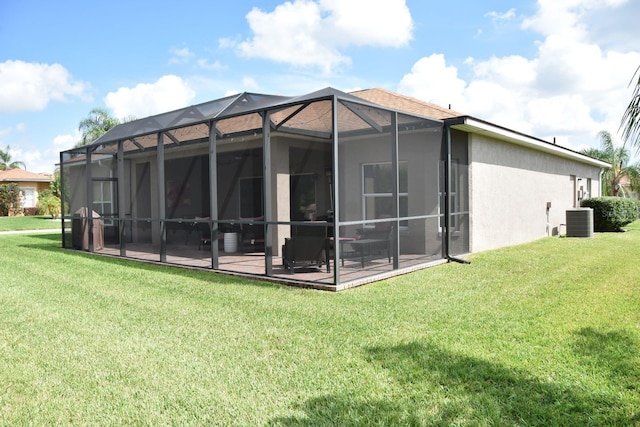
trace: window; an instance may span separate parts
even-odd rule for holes
[[[388,217],[396,217],[395,212],[393,210],[394,203],[393,196],[393,185],[394,181],[392,164],[390,163],[382,163],[364,164],[362,168],[363,178],[363,217],[365,220],[378,219]],[[408,217],[408,162],[404,161],[398,163],[399,185],[399,217]]]
[[[264,199],[263,194],[263,181],[262,177],[252,177],[248,178],[242,178],[239,180],[240,190],[240,218],[255,218],[263,216],[263,203]]]
[[[105,179],[95,179],[93,182],[93,210],[97,212],[102,218],[105,225],[113,225],[113,218],[115,214],[114,205],[114,180],[109,178]]]
[[[316,216],[316,183],[317,179],[315,174],[296,174],[290,176],[290,217],[292,221],[296,221],[312,219]]]
[[[32,208],[36,206],[35,193],[35,189],[33,188],[21,188],[22,195],[22,199],[21,204],[23,208]]]

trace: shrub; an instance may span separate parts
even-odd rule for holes
[[[38,210],[41,215],[51,215],[55,219],[60,215],[61,209],[61,202],[59,198],[51,194],[43,196],[45,197],[40,196],[38,199]]]
[[[597,232],[616,231],[620,231],[622,227],[632,222],[638,218],[638,205],[634,200],[618,197],[599,197],[582,200],[581,207],[591,207],[594,211],[594,230]]]
[[[14,183],[9,184],[4,184],[0,185],[0,216],[7,216],[10,214],[16,214],[21,212],[20,203],[20,187]]]

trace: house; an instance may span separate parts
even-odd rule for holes
[[[19,168],[0,171],[0,184],[8,184],[15,183],[20,187],[22,196],[21,205],[23,209],[29,209],[33,210],[36,208],[39,194],[43,191],[50,188],[50,184],[53,178],[50,174],[30,172]]]
[[[619,186],[619,190],[618,194],[623,197],[632,199],[637,200],[639,199],[638,193],[638,189],[633,186],[629,177],[625,175],[620,178]]]
[[[330,88],[294,97],[244,93],[121,124],[90,145],[60,153],[61,191],[68,207],[63,215],[75,226],[63,226],[63,246],[109,255],[217,271],[330,290],[339,290],[464,257],[470,253],[525,242],[555,234],[565,221],[565,211],[578,205],[581,189],[597,192],[604,163],[566,148],[428,103],[380,89],[347,93]]]

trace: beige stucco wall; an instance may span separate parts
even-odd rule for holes
[[[38,198],[41,192],[45,190],[50,188],[50,182],[18,181],[14,182],[20,187],[21,191],[28,189],[33,189],[33,197],[31,205],[27,206],[21,206],[24,208],[31,208],[37,206]]]
[[[579,177],[584,184],[590,178],[593,197],[600,187],[598,167],[472,133],[470,137],[470,220],[471,224],[470,251],[475,252],[527,242],[557,233],[561,224],[565,223],[566,210],[574,207],[576,194],[576,182]],[[552,204],[547,216],[547,202]]]

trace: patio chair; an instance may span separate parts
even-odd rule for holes
[[[327,226],[300,226],[295,229],[299,234],[293,236],[285,239],[285,243],[282,248],[283,266],[293,275],[294,269],[304,267],[322,267],[323,264],[328,263],[327,256]]]
[[[263,252],[265,243],[264,228],[263,220],[264,222],[264,217],[258,217],[254,218],[241,218],[242,222],[247,220],[259,222],[261,223],[253,223],[253,222],[241,224],[240,245],[241,252],[245,253],[248,252]]]
[[[200,239],[198,248],[199,250],[204,246],[211,245],[212,241],[211,236],[211,227],[209,222],[195,222],[196,227],[200,234]],[[195,220],[197,221],[199,220],[208,221],[210,217],[197,217],[196,215]]]

